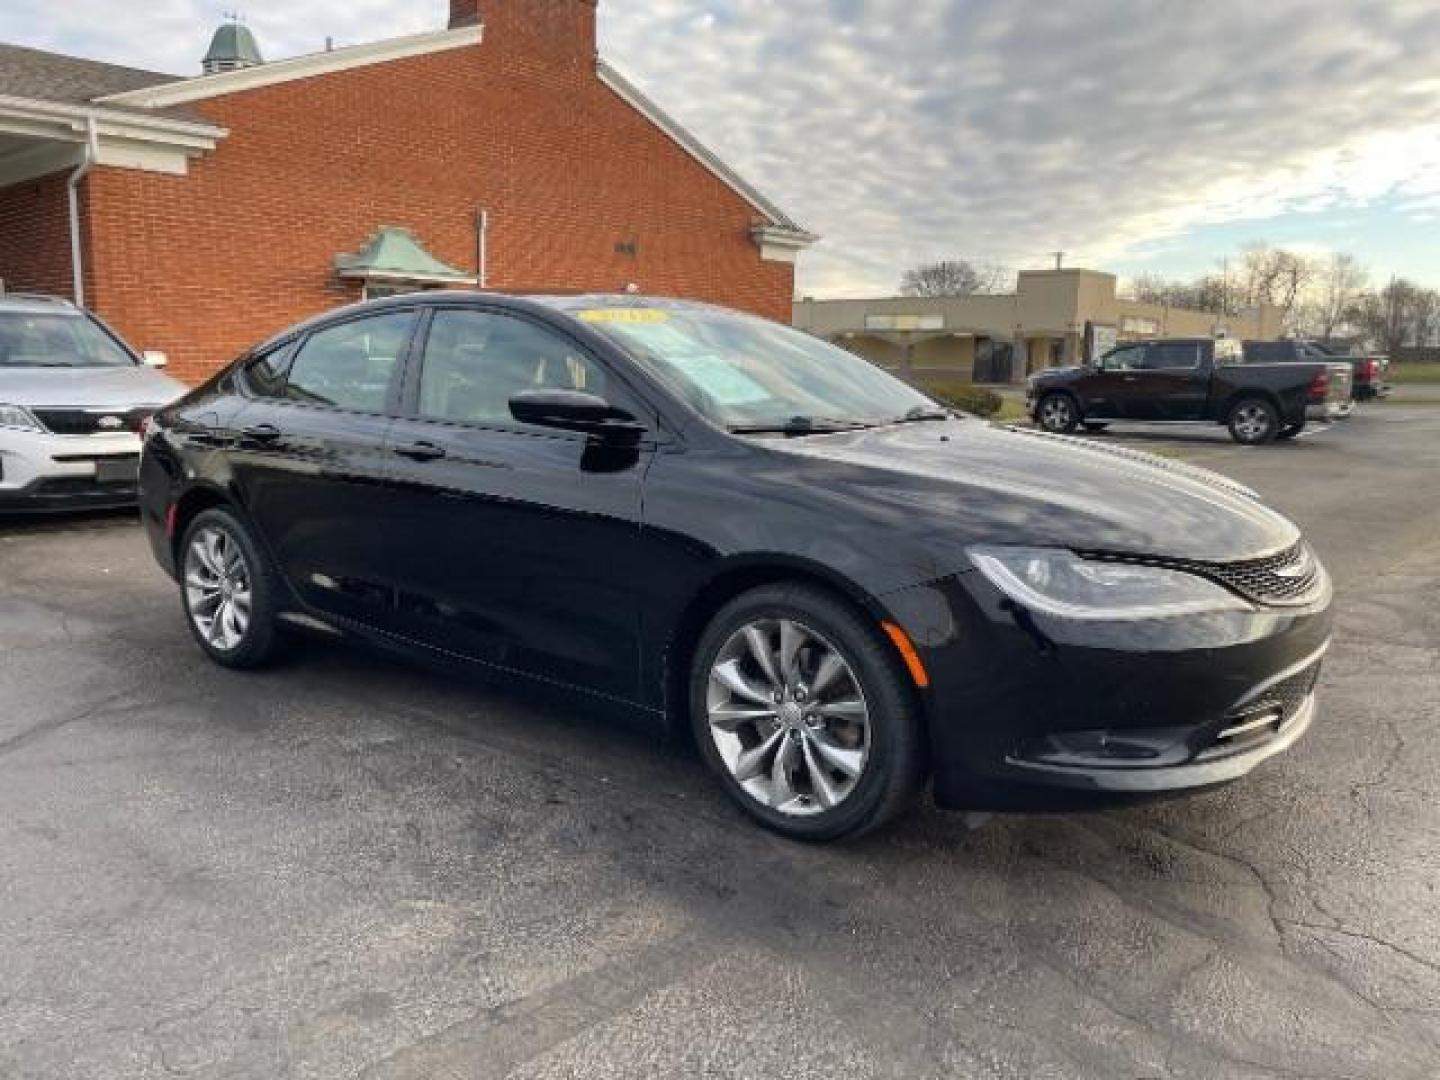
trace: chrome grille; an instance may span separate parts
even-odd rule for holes
[[[1084,558],[1100,561],[1151,566],[1188,572],[1210,579],[1255,603],[1275,605],[1307,603],[1314,597],[1322,571],[1317,561],[1303,541],[1277,555],[1252,560],[1225,563],[1098,552],[1080,552]]]

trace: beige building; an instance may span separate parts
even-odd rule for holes
[[[796,301],[792,324],[921,383],[962,380],[986,383],[1022,382],[1027,374],[1049,367],[1077,363],[1100,354],[1116,342],[1157,337],[1227,337],[1239,339],[1275,339],[1280,331],[1280,309],[1264,307],[1233,316],[1134,302],[1116,297],[1116,276],[1080,268],[1020,272],[1015,293],[946,298],[903,298]]]

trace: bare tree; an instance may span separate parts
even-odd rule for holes
[[[1298,254],[1262,243],[1254,243],[1242,249],[1240,260],[1241,299],[1243,303],[1255,306],[1263,304],[1279,308],[1282,314],[1282,327],[1294,331],[1299,303],[1304,292],[1315,278],[1315,267],[1312,261]]]
[[[994,292],[1000,286],[1002,271],[995,267],[978,267],[966,260],[943,260],[918,266],[907,271],[902,279],[900,290],[903,295],[915,297],[955,297]]]
[[[1345,319],[1356,298],[1366,286],[1369,274],[1353,255],[1335,251],[1317,269],[1318,283],[1314,305],[1314,330],[1321,339],[1329,340]]]
[[[1440,333],[1440,295],[1434,290],[1422,288],[1403,278],[1396,278],[1380,290],[1362,293],[1351,306],[1346,316],[1359,329],[1369,345],[1390,354],[1407,345],[1428,345],[1434,343]]]

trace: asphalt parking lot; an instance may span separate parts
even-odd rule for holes
[[[171,585],[152,564],[138,528],[127,516],[0,524],[0,1078],[200,1078],[896,1077],[1434,1078],[1440,1067],[1440,402],[1381,404],[1289,445],[1242,450],[1218,432],[1128,431],[1103,437],[1208,464],[1252,485],[1304,526],[1337,580],[1339,617],[1316,727],[1298,747],[1233,787],[1182,800],[1074,816],[968,819],[925,808],[862,842],[817,850],[780,841],[748,825],[685,752],[653,745],[571,703],[449,679],[325,643],[307,644],[275,672],[237,676],[209,665],[189,641]]]

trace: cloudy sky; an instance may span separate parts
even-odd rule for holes
[[[601,0],[603,50],[612,60],[824,241],[803,259],[800,289],[816,295],[891,293],[905,266],[954,255],[1015,269],[1042,265],[1061,248],[1068,263],[1131,273],[1200,273],[1245,242],[1261,239],[1310,251],[1352,250],[1379,281],[1396,272],[1440,287],[1440,4],[1433,0],[768,0]],[[106,0],[5,0],[0,6],[0,39],[175,72],[195,70],[212,25],[235,4],[208,0],[153,0],[125,6]],[[443,25],[445,0],[248,0],[239,5],[270,58],[315,50],[328,35],[349,44]]]

